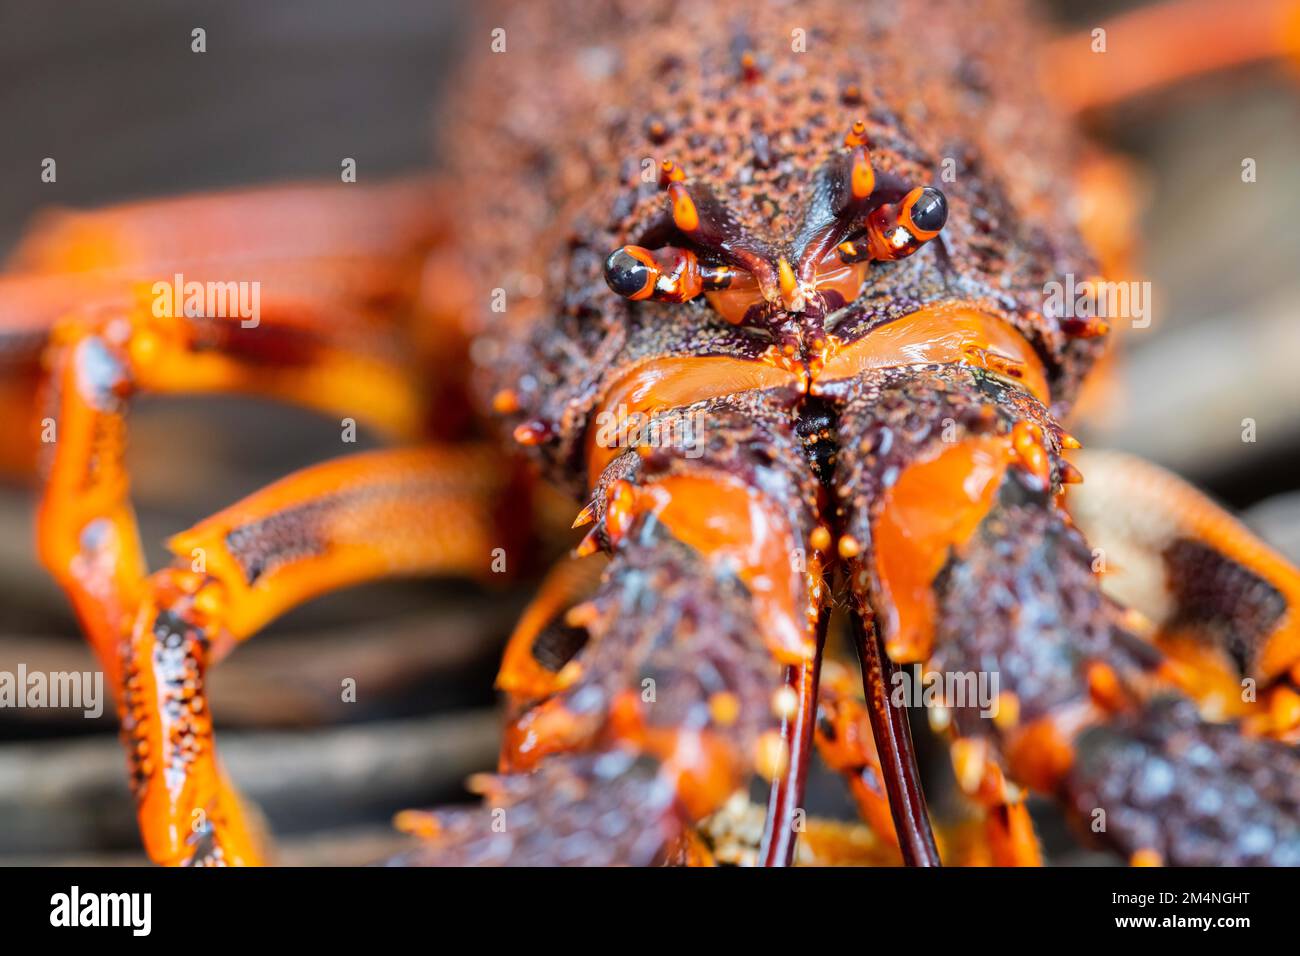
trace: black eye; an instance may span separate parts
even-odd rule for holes
[[[607,257],[605,264],[605,278],[607,283],[614,292],[626,298],[644,297],[648,292],[648,287],[652,281],[651,271],[646,264],[629,253],[625,247],[616,250]]]
[[[917,230],[934,234],[941,230],[946,222],[948,210],[945,196],[938,188],[928,186],[923,188],[920,195],[910,209],[910,217]]]

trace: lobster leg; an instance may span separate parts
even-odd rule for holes
[[[820,557],[809,543],[817,522],[817,492],[785,401],[760,392],[709,401],[699,414],[693,447],[645,446],[622,452],[596,473],[593,540],[612,555],[595,597],[568,612],[565,624],[585,630],[586,638],[568,642],[571,658],[549,662],[554,672],[565,675],[562,689],[525,707],[508,726],[502,776],[491,783],[484,810],[436,814],[431,844],[408,857],[411,862],[650,863],[675,845],[689,826],[718,810],[755,770],[769,779],[779,778],[791,765],[791,748],[779,730],[780,719],[798,714],[798,693],[782,678],[787,666],[811,665],[816,655],[816,625],[824,601]]]
[[[1078,111],[1112,105],[1195,76],[1259,61],[1295,56],[1300,50],[1300,9],[1293,0],[1261,0],[1243,7],[1211,0],[1168,0],[1116,16],[1102,24],[1106,47],[1097,50],[1095,30],[1066,36],[1048,45],[1041,58],[1047,85],[1068,108]]]
[[[951,367],[936,369],[895,369],[878,377],[848,398],[840,424],[842,445],[869,449],[862,456],[842,456],[849,532],[869,542],[852,580],[882,622],[891,654],[945,678],[964,678],[955,699],[944,699],[944,723],[954,738],[954,769],[963,788],[986,806],[1015,805],[1024,786],[1059,797],[1079,821],[1137,862],[1284,862],[1300,852],[1295,796],[1285,784],[1298,758],[1283,744],[1246,735],[1235,725],[1209,723],[1178,693],[1167,657],[1132,633],[1129,614],[1103,595],[1090,548],[1057,503],[1062,480],[1076,476],[1061,456],[1062,437],[1042,406],[1021,390],[988,380],[981,371]],[[1204,805],[1203,792],[1215,800],[1236,799],[1233,782],[1244,773],[1259,781],[1240,814],[1217,814]],[[938,405],[934,417],[954,424],[946,440],[909,427],[907,411],[918,403]],[[1008,820],[1009,850],[1024,841]],[[895,477],[882,494],[879,477],[888,471]],[[987,679],[987,693],[975,691],[975,680]],[[1137,767],[1155,768],[1148,778]]]
[[[374,452],[336,460],[294,474],[171,539],[176,564],[149,577],[123,657],[121,714],[145,845],[151,858],[160,863],[253,863],[259,858],[239,814],[237,797],[226,782],[216,757],[205,691],[206,668],[277,615],[315,595],[382,576],[448,574],[486,577],[493,549],[503,543],[494,512],[501,489],[489,448]]]
[[[496,682],[497,688],[507,694],[514,709],[525,709],[528,704],[564,690],[575,675],[575,668],[565,669],[579,643],[586,641],[586,633],[581,627],[566,620],[567,613],[595,592],[606,564],[604,556],[597,554],[565,561],[557,565],[542,582],[536,595],[522,615],[507,644]]]
[[[7,406],[37,392],[30,384],[40,373],[41,354],[58,325],[70,330],[79,322],[107,325],[105,317],[187,312],[194,288],[230,307],[236,294],[258,309],[233,336],[222,321],[192,322],[189,333],[208,361],[193,356],[178,369],[193,388],[244,387],[327,408],[326,392],[346,387],[353,374],[365,372],[347,403],[356,412],[355,401],[373,391],[379,403],[391,404],[379,425],[407,434],[429,423],[416,421],[416,407],[401,408],[396,392],[414,393],[405,373],[376,375],[349,354],[383,355],[390,370],[397,370],[394,319],[420,315],[418,341],[446,356],[464,347],[459,319],[436,308],[421,286],[425,253],[441,234],[435,186],[419,179],[372,187],[334,185],[284,186],[127,204],[89,211],[54,211],[41,214],[9,261],[0,283],[0,398]],[[0,470],[26,477],[40,430],[36,425],[0,457]],[[199,364],[212,372],[217,364],[211,353],[222,348],[249,361],[246,373],[222,371],[223,384],[195,377]],[[439,422],[456,422],[465,416],[450,403],[449,383],[438,381]],[[39,422],[41,415],[22,414],[21,421]],[[153,362],[155,377],[167,366]]]
[[[127,399],[141,389],[167,393],[237,390],[266,394],[374,422],[396,434],[416,432],[418,395],[401,368],[380,357],[352,353],[326,341],[295,341],[292,354],[274,321],[265,321],[256,329],[241,329],[236,321],[154,317],[146,302],[131,311],[72,317],[57,329],[48,359],[48,383],[55,433],[37,525],[40,557],[72,599],[89,640],[110,677],[118,676],[117,643],[127,631],[140,597],[145,570],[124,464]]]
[[[1004,791],[1002,798],[987,809],[985,829],[994,865],[1007,866],[1035,867],[1043,865],[1042,855],[1033,823],[1024,796],[1008,797]]]
[[[183,266],[341,259],[395,266],[403,256],[413,256],[438,238],[441,226],[437,191],[428,180],[407,180],[372,187],[338,184],[285,185],[137,202],[84,211],[57,210],[41,214],[8,261],[7,270],[30,275],[64,276],[70,273],[104,273],[126,278],[163,277]]]
[[[312,549],[276,555],[279,566],[262,568],[257,586],[231,560],[234,548],[266,546],[266,541],[203,536],[221,530],[210,523],[179,539],[186,554],[180,565],[148,579],[123,463],[128,399],[137,392],[246,391],[289,400],[369,422],[396,436],[420,432],[420,395],[402,364],[362,347],[347,332],[329,333],[322,312],[306,313],[273,299],[254,329],[230,320],[157,315],[142,292],[134,306],[72,315],[55,329],[47,358],[49,398],[56,430],[37,524],[40,556],[69,595],[111,685],[122,689],[123,728],[131,751],[147,850],[163,863],[194,859],[250,862],[256,858],[233,796],[210,754],[210,726],[202,696],[203,669],[224,640],[244,637],[284,608],[328,588],[384,573],[487,566],[480,536],[466,533],[460,541],[428,530],[411,536],[414,514],[391,500],[403,493],[402,476],[422,472],[425,491],[409,502],[423,520],[436,515],[446,528],[466,532],[485,527],[483,516],[465,505],[478,497],[463,484],[484,467],[481,456],[468,472],[466,459],[381,459],[358,466],[356,498],[339,497],[350,466],[304,473],[297,482],[270,490],[251,507],[265,511],[264,537],[282,526],[316,536]],[[377,526],[394,534],[390,542],[366,541],[366,522],[401,512],[405,520]],[[364,465],[381,468],[371,483],[380,484],[388,471],[388,499],[380,486],[367,498]],[[197,842],[187,843],[192,811],[206,815]],[[314,527],[313,518],[334,522]]]
[[[408,181],[374,187],[288,186],[135,203],[88,211],[54,211],[41,214],[10,259],[0,282],[0,348],[6,366],[34,364],[54,326],[71,314],[129,310],[158,281],[258,285],[263,312],[272,311],[284,334],[311,332],[321,339],[346,327],[373,335],[373,326],[389,324],[395,315],[406,315],[418,297],[424,254],[439,236],[436,193],[429,181]]]
[[[1197,700],[1203,713],[1247,718],[1254,729],[1280,736],[1300,731],[1300,697],[1294,688],[1300,681],[1300,572],[1199,491],[1150,463],[1116,452],[1077,452],[1072,455],[1089,480],[1070,489],[1065,502],[1073,518],[1088,537],[1102,566],[1105,591],[1141,613],[1155,629],[1154,643],[1178,663],[1182,687]]]
[[[1104,597],[1092,567],[1092,553],[1080,534],[1048,503],[1007,488],[936,589],[941,621],[933,662],[937,671],[958,672],[995,667],[1003,685],[997,714],[985,720],[969,707],[953,714],[954,731],[978,742],[957,774],[975,791],[998,787],[1003,772],[1015,782],[1061,799],[1081,830],[1089,830],[1136,863],[1293,864],[1300,856],[1300,818],[1292,781],[1300,766],[1293,747],[1251,735],[1239,724],[1207,721],[1169,680],[1168,660],[1126,628],[1128,615]]]

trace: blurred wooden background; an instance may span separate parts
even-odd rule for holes
[[[433,156],[431,105],[450,77],[463,39],[455,3],[231,0],[214,3],[0,0],[0,254],[10,246],[33,211],[49,204],[85,205],[220,186],[337,175],[342,156],[356,157],[362,180],[425,166]],[[1178,468],[1246,515],[1265,535],[1300,560],[1300,346],[1300,80],[1278,67],[1211,79],[1113,112],[1095,127],[1099,137],[1136,160],[1144,181],[1144,270],[1154,283],[1155,325],[1132,340],[1107,417],[1080,432],[1088,443],[1123,446]],[[493,763],[496,729],[491,682],[496,656],[525,594],[490,595],[462,582],[372,586],[317,602],[279,622],[216,670],[213,680],[222,754],[282,840],[284,862],[366,862],[399,844],[387,825],[394,810],[462,797],[461,778]],[[132,424],[132,462],[144,533],[156,563],[164,537],[292,469],[338,453],[337,425],[300,411],[246,400],[142,402]],[[0,711],[0,861],[141,861],[111,709],[97,722],[55,712]],[[0,668],[84,669],[92,666],[64,601],[33,561],[30,489],[0,487]],[[1078,4],[1056,3],[1060,22],[1089,27],[1120,3]],[[340,676],[356,676],[363,693],[355,706],[337,702]],[[40,183],[40,162],[46,155],[58,159],[58,183]],[[207,30],[207,53],[190,52],[190,30]],[[1257,420],[1258,443],[1242,444],[1240,421]],[[1242,158],[1257,160],[1258,182],[1241,183]]]

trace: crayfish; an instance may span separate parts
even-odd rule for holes
[[[1280,54],[1284,4],[1263,3],[1249,16],[1197,2],[1116,22],[1110,43],[1150,54],[1097,84],[1084,37],[1055,40],[1019,0],[618,3],[555,0],[490,8],[441,120],[441,166],[432,178],[388,184],[285,187],[59,214],[32,230],[0,284],[14,393],[45,458],[39,555],[67,592],[116,696],[145,849],[160,864],[254,864],[265,852],[218,760],[204,688],[208,669],[279,614],[326,591],[389,575],[489,576],[494,560],[530,549],[539,481],[571,494],[583,537],[548,576],[510,639],[498,679],[507,713],[498,773],[476,780],[484,806],[402,814],[398,824],[421,838],[402,863],[625,864],[795,861],[1042,863],[1027,795],[1053,797],[1082,833],[1137,863],[1300,863],[1300,574],[1203,495],[1158,469],[1115,454],[1086,453],[1064,427],[1124,316],[1047,300],[1053,282],[1080,289],[1125,272],[1132,238],[1113,229],[1124,196],[1105,192],[1078,114],[1193,72],[1196,58],[1160,55],[1170,16],[1216,39],[1205,68]],[[143,558],[122,458],[132,395],[246,391],[366,424],[392,439],[393,449],[348,456],[295,473],[172,538],[175,565],[150,573]],[[906,710],[891,695],[902,667],[980,677],[985,699],[926,701],[929,730],[948,742],[955,779],[977,817],[975,836],[931,823]],[[816,756],[846,780],[871,838],[803,813],[806,776]],[[256,317],[168,287],[174,276],[190,283],[256,283]],[[1120,547],[1146,588],[1120,597],[1097,557]],[[768,793],[764,814],[744,795],[757,776]]]

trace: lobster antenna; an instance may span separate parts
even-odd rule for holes
[[[905,709],[892,705],[889,690],[893,685],[894,664],[885,651],[876,627],[867,623],[858,609],[851,609],[852,625],[860,659],[868,711],[890,807],[904,862],[910,866],[942,866],[932,831]]]
[[[797,833],[794,821],[795,812],[803,806],[807,775],[813,747],[814,726],[817,718],[817,700],[821,666],[830,614],[829,607],[821,607],[817,624],[817,649],[813,659],[803,664],[786,666],[786,686],[795,691],[797,704],[793,713],[782,716],[781,734],[789,749],[789,757],[784,772],[773,778],[769,794],[768,810],[760,843],[759,858],[764,867],[785,867],[793,864]]]

